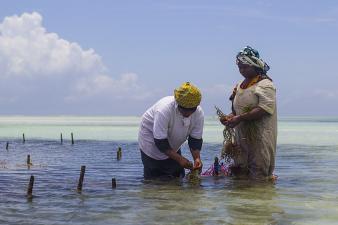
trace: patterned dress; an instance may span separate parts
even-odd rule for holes
[[[276,144],[277,138],[277,124],[276,101],[276,90],[272,82],[268,79],[264,79],[246,89],[242,89],[239,84],[233,101],[233,108],[236,114],[239,115],[244,113],[257,106],[266,111],[269,114],[260,119],[252,121],[244,121],[235,127],[236,142],[239,146],[241,150],[240,155],[234,159],[235,167],[239,168],[241,172],[255,178],[271,177],[275,167]]]

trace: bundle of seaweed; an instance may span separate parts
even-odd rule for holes
[[[187,181],[188,179],[189,183],[194,184],[199,184],[201,180],[200,174],[200,170],[198,169],[192,169],[187,175]]]
[[[224,162],[230,163],[235,157],[239,155],[240,151],[240,148],[236,145],[235,138],[235,133],[234,129],[226,125],[223,131],[223,137],[224,137],[222,150],[221,153],[221,158],[222,158],[226,161]],[[215,105],[216,112],[220,120],[225,121],[229,119],[231,119],[226,115],[216,106]]]

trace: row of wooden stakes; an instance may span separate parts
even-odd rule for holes
[[[83,182],[85,171],[86,166],[81,166],[81,170],[77,188],[77,192],[81,193],[82,191]],[[34,177],[35,176],[31,175],[29,183],[27,190],[27,198],[31,199],[33,196],[32,194],[33,190],[34,182]],[[117,154],[117,160],[121,160],[122,156],[122,151],[121,147],[118,147]],[[28,167],[32,166],[31,157],[30,155],[27,155],[27,160],[26,162]],[[116,187],[116,179],[114,178],[112,178],[112,189],[115,189]],[[74,137],[72,132],[71,134],[71,140],[72,146],[74,143]],[[63,139],[62,132],[60,136],[61,143],[63,143]],[[9,148],[9,142],[7,142],[6,145],[6,150],[10,149]],[[23,134],[23,143],[25,143],[25,134]]]
[[[83,181],[84,179],[85,170],[86,166],[81,166],[81,170],[77,188],[77,192],[80,193],[82,192]],[[29,183],[27,190],[27,198],[31,199],[33,197],[32,193],[33,191],[34,181],[34,177],[35,176],[31,175]],[[120,160],[122,157],[122,151],[121,147],[118,147],[117,154],[117,160]],[[27,155],[27,166],[29,167],[34,164],[32,164],[30,155]],[[112,178],[112,189],[115,189],[116,187],[116,179],[114,178]]]
[[[116,156],[117,160],[121,160],[122,156],[122,148],[120,147],[118,147],[117,154],[117,158]],[[33,165],[31,161],[31,158],[29,154],[27,156],[27,160],[26,162],[28,167]]]
[[[77,189],[76,189],[78,193],[81,193],[82,191],[83,183],[85,172],[86,166],[81,166],[80,176],[78,182]],[[32,199],[33,197],[33,193],[34,179],[35,179],[33,175],[31,175],[28,186],[27,191],[27,197],[28,199]],[[117,187],[116,180],[115,178],[112,178],[112,189],[115,189]]]
[[[71,135],[71,143],[73,146],[75,142],[74,141],[74,136],[72,132]],[[22,137],[23,138],[22,143],[25,143],[26,142],[25,135],[23,132]],[[63,142],[63,135],[61,132],[60,137],[60,141],[62,145]],[[6,150],[9,150],[9,142],[6,142]]]
[[[117,154],[117,158],[119,161],[122,157],[122,151],[121,147],[118,147]],[[71,134],[71,143],[73,146],[74,142],[74,137],[72,132]],[[6,142],[6,150],[9,150],[9,142]],[[27,163],[28,165],[31,164],[29,159],[29,163],[28,160],[28,159],[30,156],[29,154],[27,157]],[[61,140],[61,144],[63,143],[63,139],[62,132],[60,136]],[[25,139],[25,134],[23,134],[23,142],[24,144],[26,140]]]

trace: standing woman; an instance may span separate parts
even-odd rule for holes
[[[240,74],[245,78],[241,82],[237,84],[230,98],[232,105],[232,112],[227,120],[221,120],[222,124],[229,126],[235,129],[236,143],[241,151],[234,159],[234,164],[231,170],[235,176],[248,176],[255,179],[262,179],[271,178],[275,167],[276,144],[277,138],[277,124],[276,101],[276,90],[271,78],[267,74],[269,67],[260,57],[258,51],[248,46],[237,54],[236,61]]]

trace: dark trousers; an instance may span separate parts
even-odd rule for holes
[[[169,158],[164,160],[156,160],[148,156],[144,153],[141,150],[141,156],[144,168],[144,178],[146,179],[159,178],[171,178],[184,177],[185,173],[185,172],[184,168],[179,165],[175,160]],[[176,153],[181,154],[180,150]]]

